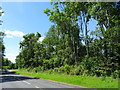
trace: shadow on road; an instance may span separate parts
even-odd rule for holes
[[[30,77],[16,74],[15,72],[7,72],[0,75],[0,83],[9,82],[16,81],[20,81],[30,79],[38,79],[36,78]]]
[[[2,75],[11,74],[15,74],[15,72],[11,72],[4,70],[6,71],[0,71],[1,76]]]

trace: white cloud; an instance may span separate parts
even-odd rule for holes
[[[10,35],[6,35],[7,38],[12,38],[14,37]]]
[[[9,38],[13,38],[14,36],[17,37],[21,37],[26,34],[22,33],[24,32],[18,31],[6,30],[5,30],[6,37]]]
[[[42,42],[44,39],[44,37],[40,37],[38,41],[38,42]]]

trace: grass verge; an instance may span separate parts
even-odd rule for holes
[[[66,83],[77,85],[91,88],[118,88],[118,79],[113,79],[110,77],[106,77],[103,81],[103,78],[101,77],[95,77],[81,76],[71,75],[57,74],[50,74],[46,72],[38,72],[38,73],[23,71],[25,70],[15,70],[14,72],[18,73],[19,74],[30,76],[40,78],[52,80]]]

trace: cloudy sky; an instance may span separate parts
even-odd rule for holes
[[[0,26],[0,30],[4,31],[6,35],[4,39],[4,43],[6,48],[5,53],[6,57],[13,62],[15,62],[15,59],[17,55],[18,55],[20,51],[19,48],[19,44],[22,39],[23,39],[22,36],[29,33],[33,32],[34,33],[38,32],[41,33],[42,37],[38,40],[43,40],[45,36],[45,34],[49,29],[52,24],[48,19],[48,17],[45,13],[44,15],[44,10],[47,8],[52,8],[52,5],[51,7],[50,2],[30,2],[32,3],[28,2],[2,2],[0,6],[2,6],[3,11],[5,12],[3,16],[2,15],[3,24],[4,25]]]

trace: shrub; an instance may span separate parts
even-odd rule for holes
[[[53,71],[51,68],[48,73],[51,74]]]
[[[53,66],[54,64],[54,67],[59,67],[60,65],[60,61],[58,57],[54,58],[53,57],[54,62]]]
[[[50,61],[50,68],[52,68],[53,70],[54,66],[54,59],[52,58],[48,61]]]
[[[66,64],[64,67],[65,72],[68,74],[70,73],[71,66],[70,68],[70,66]]]
[[[115,70],[112,74],[112,78],[117,79],[115,78],[120,78],[119,74],[120,76],[120,70]]]
[[[61,66],[60,68],[54,68],[54,70],[53,71],[58,73],[62,73],[66,72],[68,75],[70,72],[71,67],[70,66],[66,64],[65,66]]]
[[[84,75],[97,76],[101,76],[102,74],[102,72],[100,66],[99,67],[100,61],[101,61],[99,57],[87,57],[87,56],[83,58],[82,64],[84,67],[85,68]]]
[[[30,67],[25,70],[29,72],[30,70],[31,72],[31,67]]]
[[[70,70],[70,75],[75,75],[75,70],[73,69]]]
[[[61,66],[59,69],[60,72],[63,73],[65,72],[64,66]]]
[[[44,60],[43,65],[44,63],[44,70],[46,70],[50,68],[50,64],[49,60]]]
[[[83,75],[84,70],[84,66],[82,65],[78,65],[80,66],[76,66],[74,71],[74,75]]]
[[[11,68],[8,66],[3,66],[3,70],[7,70]]]
[[[59,68],[54,68],[53,72],[54,70],[54,72],[58,72]]]
[[[36,73],[37,73],[37,68],[33,68],[32,71]]]

